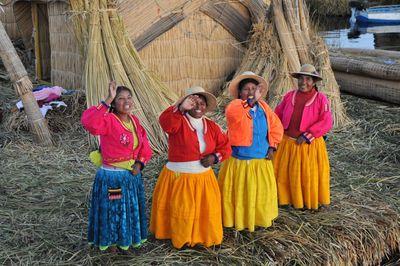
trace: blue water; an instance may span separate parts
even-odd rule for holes
[[[348,38],[349,28],[340,29],[329,31],[324,31],[319,33],[324,39],[328,47],[335,48],[356,48],[371,49],[375,49],[374,36],[370,33],[363,34],[356,38]]]
[[[400,24],[394,25],[390,25],[368,24],[355,21],[354,17],[348,18],[332,18],[327,20],[320,24],[320,28],[319,33],[323,38],[328,47],[335,48],[351,48],[374,49],[395,50],[400,52]]]

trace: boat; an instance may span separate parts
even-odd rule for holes
[[[386,6],[376,6],[361,10],[357,10],[355,16],[356,20],[363,22],[376,23],[389,23],[387,24],[396,23],[400,23],[400,5],[388,5]]]

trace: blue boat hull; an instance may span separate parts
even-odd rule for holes
[[[389,6],[380,6],[372,7],[365,10],[357,11],[356,10],[355,16],[356,20],[366,23],[366,22],[371,23],[387,24],[400,23],[400,5],[393,5]]]
[[[367,23],[371,23],[388,24],[396,24],[400,23],[400,20],[392,20],[376,19],[370,19],[366,17],[362,16],[356,16],[356,19],[361,22]]]

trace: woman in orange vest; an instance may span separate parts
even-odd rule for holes
[[[267,92],[267,82],[261,77],[249,71],[235,78],[230,84],[228,89],[231,96],[235,99],[226,108],[226,117],[228,128],[228,136],[232,149],[232,156],[222,164],[219,175],[219,184],[222,196],[223,226],[228,227],[235,227],[238,231],[246,228],[250,231],[254,231],[256,226],[267,227],[271,226],[273,221],[278,215],[278,206],[276,182],[272,162],[273,153],[276,149],[283,135],[283,128],[279,119],[262,98]]]

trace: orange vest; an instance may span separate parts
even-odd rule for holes
[[[225,113],[227,121],[228,131],[228,136],[231,146],[250,146],[252,142],[252,126],[253,128],[252,118],[250,112],[250,108],[245,100],[235,99],[226,107]],[[258,106],[262,108],[266,117],[268,128],[268,140],[270,147],[274,148],[276,149],[282,138],[284,130],[280,120],[276,114],[272,110],[264,100],[258,100],[259,105]]]

